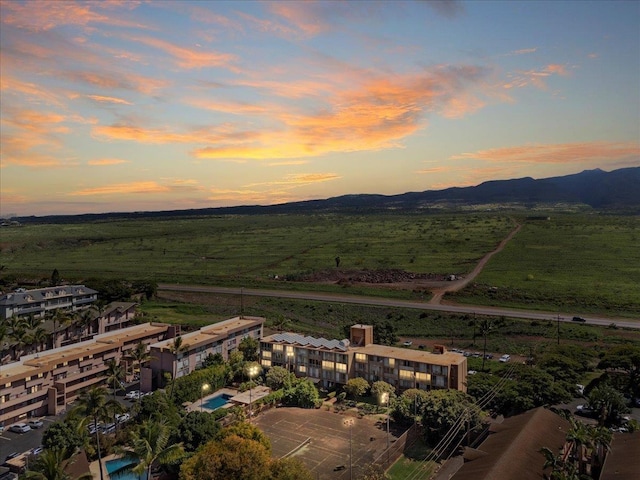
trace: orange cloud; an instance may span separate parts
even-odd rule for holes
[[[91,166],[108,166],[122,164],[126,163],[130,163],[129,161],[121,159],[113,158],[105,158],[103,159],[90,160],[86,163]]]
[[[78,2],[56,1],[44,4],[40,2],[2,2],[3,14],[3,22],[16,27],[33,31],[47,31],[59,26],[70,25],[85,27],[91,24],[104,24],[123,27],[146,28],[144,25],[111,15],[102,14],[97,12],[98,8],[111,6],[109,2]],[[133,2],[128,2],[130,7],[136,4]]]
[[[137,194],[160,193],[165,193],[171,190],[168,187],[153,181],[141,181],[143,182],[138,182],[115,184],[98,187],[88,188],[69,193],[69,195],[76,196],[105,195]]]
[[[0,90],[8,94],[19,94],[25,96],[33,103],[45,103],[51,105],[60,107],[62,104],[57,94],[43,86],[38,85],[13,77],[10,74],[4,73],[0,77]]]
[[[540,70],[518,71],[514,74],[509,74],[510,81],[502,86],[506,89],[517,88],[522,88],[531,85],[541,89],[546,89],[546,79],[554,74],[564,76],[570,75],[564,65],[556,64],[550,64]]]
[[[331,173],[310,173],[306,174],[291,174],[286,176],[284,180],[256,183],[248,185],[246,187],[265,186],[283,186],[294,187],[304,186],[316,183],[334,180],[342,178],[338,175]]]
[[[115,74],[104,72],[80,71],[60,71],[59,75],[74,82],[81,82],[105,90],[122,89],[135,91],[147,95],[155,95],[157,91],[170,85],[170,81],[148,77],[143,75],[119,73]]]
[[[484,150],[452,156],[451,159],[457,160],[466,159],[475,159],[496,162],[539,163],[565,164],[580,163],[590,160],[617,160],[640,155],[640,144],[631,142],[624,143],[606,142],[586,142],[580,143],[537,145],[529,145],[499,148]]]
[[[99,103],[109,103],[113,104],[132,105],[132,103],[126,100],[120,98],[108,96],[96,95],[86,95],[86,97]]]
[[[203,50],[186,48],[177,46],[169,42],[151,37],[145,37],[139,36],[137,37],[128,37],[130,40],[144,44],[163,51],[174,57],[177,67],[188,69],[196,69],[210,67],[222,67],[231,68],[233,63],[237,60],[235,55]]]
[[[281,3],[273,3],[267,4],[270,12],[276,14],[295,26],[295,28],[301,31],[307,36],[315,36],[329,29],[329,25],[321,19],[317,12],[317,8],[322,6],[322,4],[315,4],[311,2],[283,2]]]
[[[429,168],[423,169],[416,171],[416,173],[421,174],[432,174],[443,173],[451,170],[451,168],[449,167],[432,167],[434,168]]]

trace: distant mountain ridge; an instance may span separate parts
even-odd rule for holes
[[[328,212],[361,213],[388,211],[417,211],[431,208],[494,204],[517,204],[532,205],[565,203],[587,205],[597,209],[640,210],[640,167],[630,167],[607,172],[600,169],[582,171],[576,174],[539,179],[528,177],[516,179],[488,181],[472,187],[454,187],[436,191],[410,192],[396,195],[352,194],[318,200],[311,200],[264,206],[242,206],[147,212],[133,212],[35,217],[20,217],[16,219],[23,223],[64,223],[116,218],[142,218],[236,214],[299,213]]]

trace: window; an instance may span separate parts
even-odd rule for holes
[[[387,366],[393,368],[395,367],[395,359],[391,358],[385,359],[385,363],[384,361],[385,366]]]
[[[335,367],[334,362],[328,361],[322,361],[322,368],[326,370],[333,370]]]
[[[299,365],[298,368],[299,373],[306,373],[306,366],[304,365]]]
[[[262,358],[261,365],[264,367],[271,367],[271,360],[263,359]]]
[[[274,344],[273,347],[273,351],[276,352],[282,352],[283,350],[283,345],[279,344]]]
[[[427,373],[417,372],[416,375],[416,380],[420,382],[429,382],[431,379],[431,375]]]
[[[357,353],[356,352],[355,357],[356,362],[362,363],[366,363],[367,361],[367,355],[362,353]]]
[[[271,352],[269,351],[263,351],[262,353],[262,357],[265,359],[271,359]]]
[[[342,373],[346,373],[347,369],[347,364],[345,363],[336,363],[335,366],[336,371]]]
[[[413,380],[414,376],[414,372],[409,370],[402,370],[402,368],[399,372],[399,376],[401,380]]]

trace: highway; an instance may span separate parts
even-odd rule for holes
[[[319,292],[308,292],[262,289],[172,284],[158,284],[158,290],[224,294],[285,298],[327,302],[408,308],[423,310],[475,315],[502,316],[513,318],[533,320],[549,320],[573,323],[572,318],[577,315],[585,319],[585,323],[595,325],[608,326],[615,322],[617,327],[624,328],[640,329],[640,319],[617,318],[597,316],[565,312],[547,312],[524,310],[519,310],[488,306],[470,305],[432,304],[422,302],[406,300]]]

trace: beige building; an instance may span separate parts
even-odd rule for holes
[[[447,388],[466,391],[467,359],[461,354],[446,351],[445,347],[437,347],[434,352],[378,345],[373,343],[373,325],[353,325],[350,332],[351,340],[330,340],[305,336],[292,333],[279,333],[263,338],[261,342],[261,363],[263,367],[280,366],[287,368],[298,376],[307,376],[326,388],[343,385],[351,378],[363,378],[370,382],[384,381],[394,386],[400,391],[412,388],[427,390],[437,388]]]
[[[175,337],[150,345],[150,351],[152,358],[150,365],[152,373],[154,379],[159,379],[166,373],[170,373],[172,378],[178,378],[188,374],[201,366],[206,358],[210,355],[220,354],[224,360],[228,359],[230,352],[237,349],[243,338],[251,337],[259,341],[262,336],[265,319],[261,317],[237,317],[209,325],[197,331],[182,335],[182,351],[174,352],[174,345]]]
[[[67,405],[88,389],[96,385],[105,384],[107,364],[110,360],[121,361],[129,368],[131,362],[125,357],[139,343],[150,344],[174,334],[172,325],[147,323],[95,336],[89,340],[31,355],[21,357],[19,361],[0,366],[0,424],[7,425],[35,416],[58,414],[66,409]]]

